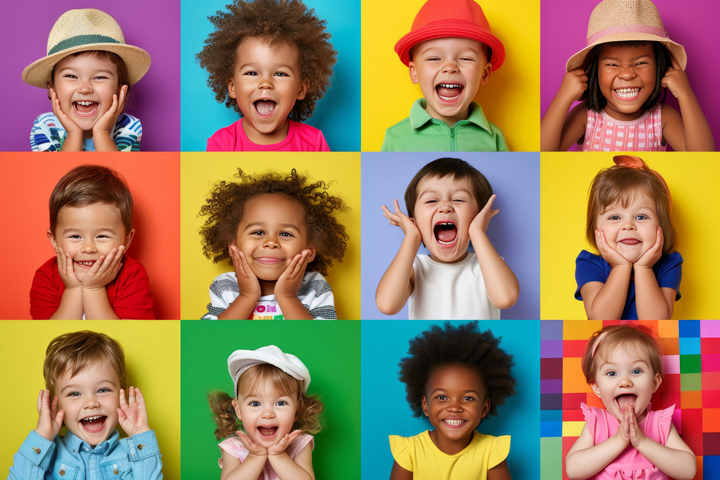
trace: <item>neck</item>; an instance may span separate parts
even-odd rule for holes
[[[271,281],[259,280],[259,282],[261,289],[261,294],[262,296],[273,295],[277,281]]]
[[[474,436],[474,429],[469,436],[456,440],[452,440],[437,434],[437,429],[429,432],[430,437],[437,448],[447,455],[454,455],[460,452],[468,446]]]

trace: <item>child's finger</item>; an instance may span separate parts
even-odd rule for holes
[[[62,426],[64,418],[65,413],[63,409],[59,410],[55,416],[55,422],[60,426]]]
[[[125,390],[124,389],[120,389],[119,401],[120,405],[120,406],[123,410],[127,408],[128,406],[125,394]]]
[[[139,388],[137,387],[134,388],[135,392],[136,398],[137,403],[141,405],[145,405],[144,397],[143,396]]]
[[[130,386],[129,391],[129,395],[128,402],[130,406],[136,402],[135,390],[133,386]]]
[[[119,407],[115,410],[117,410],[118,418],[119,423],[123,424],[127,419],[127,416],[123,408]]]
[[[40,390],[39,393],[37,403],[37,410],[39,415],[42,411],[43,407],[43,401],[46,391],[47,390]]]
[[[672,53],[668,52],[670,56],[671,64],[671,68],[674,69],[681,69],[678,62],[677,61]]]
[[[57,396],[55,396],[50,406],[50,413],[51,417],[55,417],[57,413],[59,400]]]
[[[482,210],[488,212],[486,211],[492,210],[492,206],[496,197],[496,196],[494,193],[488,200]]]

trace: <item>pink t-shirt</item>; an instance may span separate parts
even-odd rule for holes
[[[239,459],[243,463],[249,452],[238,438],[239,437],[231,436],[219,443],[219,447],[233,456]],[[291,459],[294,459],[303,449],[309,445],[310,450],[314,449],[314,440],[313,436],[306,434],[299,434],[288,446],[285,451]],[[257,480],[278,480],[278,477],[269,462],[266,462],[260,475]],[[223,468],[222,456],[218,461],[219,468]]]
[[[236,122],[215,132],[207,141],[207,151],[331,151],[321,131],[309,125],[289,120],[288,136],[282,141],[274,144],[264,145],[253,143],[247,136],[242,126],[243,118]]]
[[[659,470],[634,447],[630,444],[626,449],[600,472],[587,480],[668,480],[668,476]],[[585,416],[586,426],[596,445],[612,437],[617,432],[620,422],[605,410],[594,407],[589,407],[581,402],[581,408]],[[639,423],[640,430],[649,438],[662,445],[666,444],[671,427],[675,405],[660,411],[653,411],[648,404],[647,416]]]
[[[587,117],[586,130],[583,143],[579,147],[579,151],[666,151],[668,145],[662,145],[662,127],[661,112],[662,106],[659,102],[655,107],[645,112],[637,119],[630,121],[620,121],[613,118],[604,111],[598,112],[587,109]]]

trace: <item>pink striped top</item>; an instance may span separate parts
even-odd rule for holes
[[[659,102],[654,108],[645,112],[637,119],[630,121],[619,121],[609,116],[605,111],[598,112],[587,110],[587,121],[584,141],[579,147],[579,151],[663,151],[667,150],[667,145],[662,145],[662,131],[661,110],[662,106]]]

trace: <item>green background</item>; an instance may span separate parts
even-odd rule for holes
[[[181,321],[181,410],[182,428],[181,449],[184,453],[181,460],[181,478],[219,478],[220,472],[217,461],[221,454],[213,433],[215,427],[207,401],[207,394],[216,389],[231,393],[234,387],[227,368],[227,357],[236,349],[254,349],[273,344],[301,359],[310,371],[311,379],[308,394],[319,394],[325,408],[322,417],[324,428],[315,438],[313,462],[316,478],[337,478],[337,472],[343,472],[343,479],[360,479],[360,322],[261,321],[255,322],[203,322]]]

